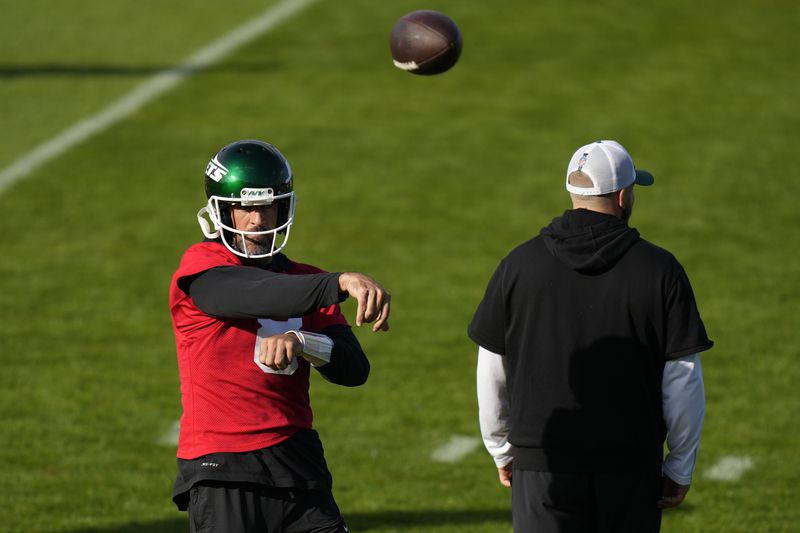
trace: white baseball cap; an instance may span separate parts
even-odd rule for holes
[[[632,159],[626,149],[616,141],[610,140],[600,140],[581,147],[573,155],[567,169],[566,187],[569,192],[577,195],[592,196],[602,195],[620,190],[633,184],[642,185],[651,185],[654,181],[653,175],[647,171],[635,169]],[[591,179],[594,187],[577,187],[569,183],[569,175],[576,171],[580,171]]]

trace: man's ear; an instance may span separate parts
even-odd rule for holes
[[[626,191],[625,189],[621,189],[615,192],[615,194],[614,199],[616,207],[620,208],[621,209],[624,207],[625,203],[625,198]]]

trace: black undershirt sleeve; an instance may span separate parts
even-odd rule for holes
[[[319,333],[327,336],[333,340],[331,362],[316,368],[328,381],[340,385],[352,387],[364,384],[367,380],[370,370],[370,364],[358,340],[348,325],[332,325],[322,329]]]
[[[343,301],[346,297],[346,293],[340,293],[338,283],[339,273],[326,273],[299,275],[290,275],[271,272],[260,268],[245,266],[225,266],[209,269],[194,277],[180,279],[179,285],[192,299],[197,307],[206,314],[219,318],[263,318],[284,319],[292,317],[299,317],[314,311]]]

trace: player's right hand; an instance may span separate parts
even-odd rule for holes
[[[385,289],[372,278],[364,274],[356,272],[344,272],[339,277],[339,288],[341,292],[345,292],[357,300],[358,304],[355,321],[356,325],[360,326],[364,323],[374,322],[372,329],[373,333],[379,330],[388,331],[389,327],[390,302],[391,297]]]
[[[302,353],[303,347],[302,343],[296,335],[292,333],[285,333],[262,338],[259,348],[259,361],[264,365],[274,370],[285,370],[292,362],[292,361]]]

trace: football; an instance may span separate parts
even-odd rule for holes
[[[390,47],[394,65],[401,70],[420,75],[431,75],[443,73],[455,65],[460,56],[462,48],[462,37],[459,28],[451,18],[440,12],[429,10],[417,10],[403,16],[395,24],[391,32]]]

